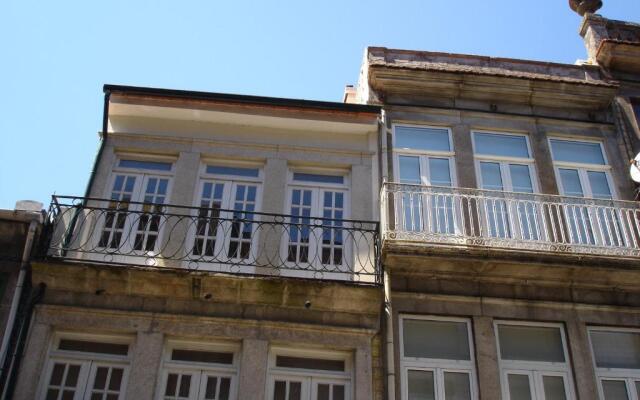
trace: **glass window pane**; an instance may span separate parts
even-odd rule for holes
[[[625,381],[619,380],[602,380],[602,385],[604,397],[604,400],[629,400],[628,394]]]
[[[545,400],[566,400],[566,395],[563,377],[559,376],[543,376],[543,383],[545,396]]]
[[[450,151],[449,135],[447,129],[413,127],[397,126],[395,129],[395,146],[399,149],[412,149],[438,151]]]
[[[421,184],[420,166],[419,157],[407,156],[399,156],[399,174],[401,183],[417,184]]]
[[[471,400],[471,392],[470,387],[469,374],[465,373],[449,372],[444,372],[445,400]]]
[[[462,322],[438,321],[403,319],[403,334],[404,356],[409,357],[438,359],[461,360],[470,360],[470,354],[467,324]]]
[[[634,332],[611,332],[596,330],[591,330],[590,335],[597,367],[602,368],[613,368],[640,369],[640,333]]]
[[[438,186],[452,186],[451,177],[450,166],[449,159],[437,158],[429,158],[429,171],[430,175],[429,180],[431,185]]]
[[[529,380],[529,375],[512,374],[508,374],[508,384],[509,394],[510,400],[531,400],[531,392]]]
[[[147,170],[166,171],[170,171],[172,167],[172,164],[167,162],[146,161],[132,160],[120,160],[119,165],[120,167],[131,168],[143,169]]]
[[[206,172],[210,174],[229,175],[249,177],[259,177],[259,168],[234,167],[214,165],[207,165]]]
[[[333,392],[333,396],[332,400],[344,400],[345,398],[345,386],[343,385],[338,385],[334,384],[332,392]]]
[[[319,384],[317,387],[317,399],[315,400],[330,400],[330,388],[329,384]]]
[[[344,184],[344,176],[336,175],[310,174],[312,173],[293,173],[293,179],[297,181],[314,182],[323,183]]]
[[[530,169],[528,165],[510,164],[509,167],[511,178],[511,182],[513,187],[513,191],[516,192],[533,193],[533,186],[530,173]]]
[[[408,370],[408,400],[435,400],[434,387],[434,379],[433,372],[429,371]]]
[[[640,381],[635,381],[634,384],[636,392],[638,399],[640,399]]]
[[[559,169],[560,177],[563,189],[565,195],[569,196],[580,197],[584,197],[584,193],[582,187],[579,176],[578,171],[574,169],[564,169]]]
[[[528,158],[530,157],[527,145],[527,141],[525,136],[515,135],[496,134],[486,133],[475,133],[475,150],[476,154],[503,156],[514,157]]]
[[[171,356],[172,360],[192,362],[210,363],[227,364],[233,364],[233,353],[205,351],[197,350],[174,349]]]
[[[308,358],[284,356],[276,356],[276,366],[286,368],[309,369],[316,370],[339,371],[345,371],[345,364],[344,360],[333,360],[312,358]]]
[[[605,165],[604,157],[599,143],[582,142],[552,139],[551,144],[554,161],[560,161],[581,163],[592,164]]]
[[[106,343],[81,340],[61,339],[59,345],[59,349],[63,350],[85,352],[119,355],[127,355],[129,346],[126,344]]]
[[[482,188],[489,190],[497,190],[501,191],[504,189],[500,169],[500,164],[491,162],[480,162],[482,183]]]
[[[275,382],[274,391],[274,400],[286,400],[286,386],[287,386],[285,381],[277,381]]]
[[[507,325],[502,324],[498,326],[499,342],[502,360],[542,361],[540,362],[564,362],[565,360],[560,328],[549,327]]]
[[[612,199],[612,196],[608,181],[605,172],[587,171],[587,173],[592,193],[594,198]]]

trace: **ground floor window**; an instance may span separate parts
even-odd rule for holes
[[[475,372],[470,324],[469,319],[459,318],[448,318],[424,316],[404,316],[400,317],[402,400],[469,400],[477,398]]]
[[[347,353],[327,351],[305,350],[296,350],[284,348],[273,348],[270,354],[269,363],[268,400],[351,400],[351,355]]]
[[[575,398],[574,394],[565,336],[563,327],[559,324],[516,322],[501,321],[495,324],[500,366],[503,398],[507,400],[571,400]]]
[[[128,336],[94,335],[71,333],[56,333],[49,351],[48,359],[43,377],[43,386],[41,398],[48,400],[116,400],[125,399],[124,395],[129,367],[130,345],[132,338]]]
[[[640,330],[600,327],[589,327],[589,334],[597,375],[600,397],[605,400],[640,400]]]
[[[169,340],[165,347],[162,371],[160,378],[160,389],[158,398],[165,400],[232,400],[236,398],[237,360],[238,346],[232,343],[206,343],[176,340]]]

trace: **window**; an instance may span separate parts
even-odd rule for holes
[[[640,127],[640,99],[636,99],[638,98],[631,100],[632,107],[635,115],[635,117],[639,127]]]
[[[274,348],[270,354],[268,388],[269,400],[349,400],[351,396],[351,363],[349,354],[329,351],[297,350],[282,348]]]
[[[615,199],[609,168],[601,143],[552,138],[550,142],[555,169],[561,193],[567,196],[582,198]],[[569,226],[570,239],[571,243],[591,245],[599,244],[619,246],[624,245],[624,237],[620,220],[614,208],[594,208],[583,202],[575,201],[564,207],[566,221]]]
[[[475,163],[480,188],[487,190],[506,192],[531,193],[537,192],[534,164],[530,149],[527,136],[518,134],[508,134],[478,131],[473,133]],[[500,194],[493,194],[482,201],[481,207],[483,211],[485,230],[490,237],[507,238],[518,238],[528,240],[538,240],[541,235],[541,227],[537,202],[525,201],[509,202],[502,199]]]
[[[166,400],[232,400],[236,398],[237,356],[238,348],[235,344],[221,343],[216,344],[175,340],[169,340],[165,348],[160,384],[159,399]]]
[[[198,199],[199,199],[197,220],[191,255],[191,259],[211,263],[225,263],[229,262],[244,263],[250,263],[255,260],[256,250],[256,214],[260,209],[262,171],[259,165],[248,163],[238,163],[229,165],[215,164],[205,165],[200,179]]]
[[[476,382],[470,326],[468,319],[410,316],[401,316],[401,358],[402,400],[469,400],[477,398],[475,383]]]
[[[531,323],[499,322],[495,325],[497,339],[503,396],[507,400],[519,400],[523,399],[540,400],[570,400],[574,399],[570,368],[563,327],[556,324],[537,324]]]
[[[443,234],[455,234],[455,225],[453,209],[453,198],[450,190],[446,189],[455,186],[454,173],[453,152],[450,131],[446,128],[406,126],[394,126],[394,156],[396,179],[399,183],[430,186],[429,191],[407,192],[398,200],[400,207],[395,207],[401,211],[397,221],[403,225],[404,230],[411,231],[425,231]]]
[[[50,350],[45,372],[43,376],[43,385],[41,398],[48,400],[124,400],[129,366],[129,357],[131,338],[127,336],[110,336],[68,333],[57,333],[54,337]]]
[[[629,329],[621,329],[601,327],[589,327],[589,334],[601,398],[605,400],[640,400],[640,331]]]
[[[164,217],[165,205],[168,201],[172,162],[141,160],[125,158],[119,158],[113,171],[108,194],[109,203],[103,217],[103,224],[98,240],[97,247],[113,253],[152,256],[157,254]]]
[[[345,268],[348,264],[343,220],[348,218],[349,212],[348,181],[346,173],[341,171],[319,170],[315,171],[290,171],[288,195],[289,232],[286,247],[283,251],[286,261],[297,265],[304,264],[311,264],[326,271],[345,272]]]

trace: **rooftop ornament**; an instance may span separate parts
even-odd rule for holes
[[[569,5],[572,10],[577,13],[581,16],[583,16],[588,13],[593,14],[602,7],[602,0],[569,0]]]

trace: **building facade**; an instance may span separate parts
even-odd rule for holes
[[[640,399],[640,213],[628,163],[640,150],[640,26],[595,15],[599,1],[571,1],[569,5],[584,16],[580,29],[589,60],[575,65],[374,47],[366,49],[357,87],[348,87],[343,103],[337,103],[106,85],[101,147],[84,196],[53,196],[40,254],[31,261],[31,284],[47,288],[33,311],[12,397],[18,399],[399,400],[533,400]]]

